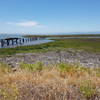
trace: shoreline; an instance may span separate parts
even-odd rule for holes
[[[37,62],[41,62],[47,65],[52,64],[61,63],[76,63],[80,64],[85,67],[100,67],[100,47],[98,46],[100,42],[100,39],[54,39],[54,42],[46,43],[37,45],[27,46],[18,47],[14,48],[10,48],[0,49],[0,62],[3,62],[8,64],[12,66],[13,67],[18,67],[20,63],[26,63],[33,64]]]

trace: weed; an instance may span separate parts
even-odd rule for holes
[[[35,63],[37,64],[25,64],[23,63],[19,66],[21,66],[21,69],[23,69],[31,71],[41,71],[43,68],[43,64],[40,62]]]
[[[95,85],[94,87],[91,83],[91,80],[85,80],[85,81],[81,83],[80,90],[81,93],[88,99],[92,97],[96,94],[96,90]]]

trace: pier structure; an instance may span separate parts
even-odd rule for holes
[[[23,37],[21,38],[9,38],[1,39],[0,42],[1,48],[8,47],[12,46],[11,47],[15,46],[22,45],[25,43],[27,43],[37,40],[44,39],[40,37],[24,37],[26,38]]]
[[[1,44],[2,49],[4,47],[12,46],[16,45],[21,44],[21,38],[5,38],[7,39],[2,39],[0,40]]]

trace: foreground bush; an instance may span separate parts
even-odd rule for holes
[[[4,70],[6,71],[2,73],[0,77],[0,100],[100,100],[100,72],[99,74],[100,68],[85,68],[79,66],[79,65],[61,64],[63,63],[53,66],[43,66],[43,64],[39,63],[36,64],[21,64],[21,68],[18,69],[14,72],[10,70]],[[0,72],[2,72],[2,70],[1,70],[4,65],[3,64],[1,68],[0,66]],[[7,68],[9,67],[6,67],[3,69]]]

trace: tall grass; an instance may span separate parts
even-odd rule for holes
[[[56,65],[49,66],[45,66],[41,63],[40,62],[36,64],[21,64],[21,67],[17,70],[13,72],[13,70],[11,71],[5,70],[0,77],[0,100],[100,100],[100,76],[98,75],[98,71],[100,71],[100,68],[86,68],[80,67],[80,65],[69,64],[63,63]],[[2,67],[7,68],[3,66],[1,63],[0,70],[1,71],[2,71]]]
[[[0,73],[1,75],[4,74],[11,72],[11,67],[6,64],[2,63],[0,63]]]
[[[38,71],[36,70],[41,71],[43,68],[43,64],[40,62],[35,63],[37,64],[26,64],[22,63],[20,66],[21,69],[32,71]]]

